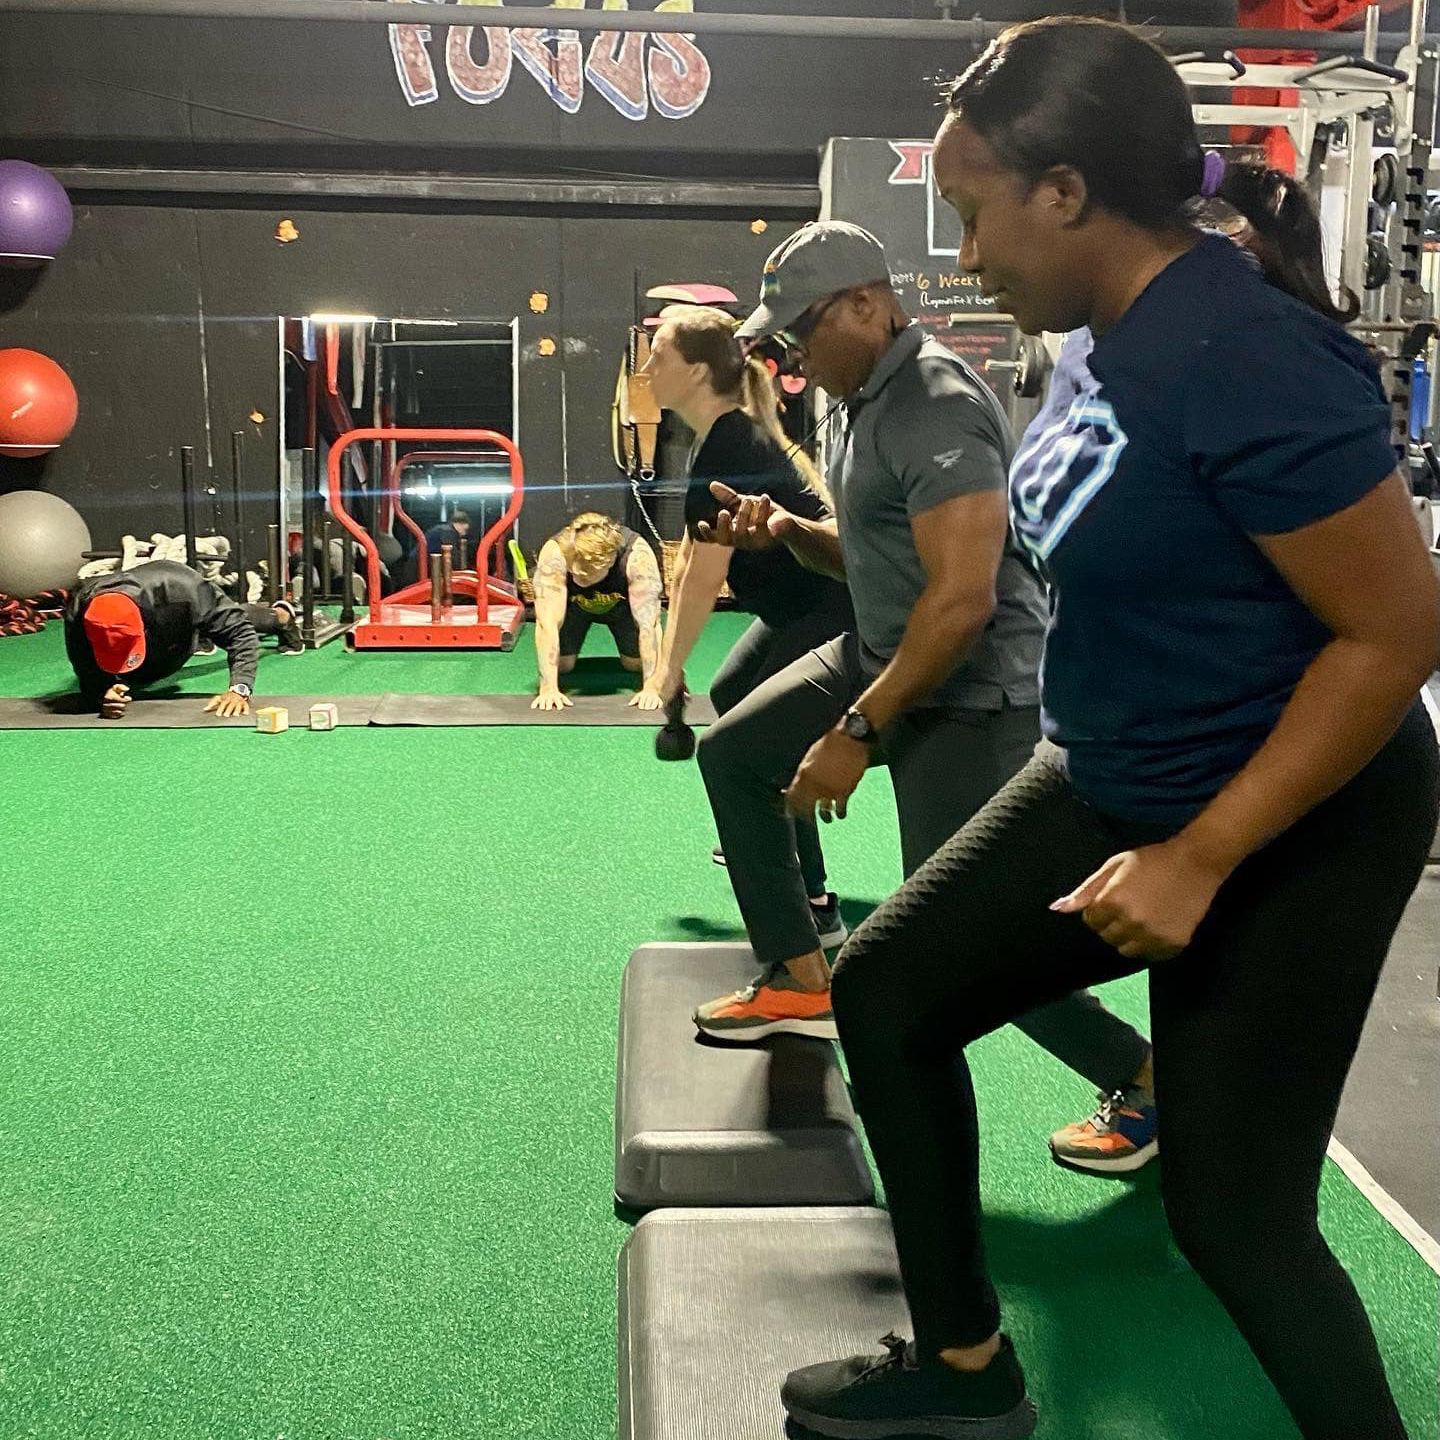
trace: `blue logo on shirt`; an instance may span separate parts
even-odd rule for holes
[[[1109,401],[1099,398],[1097,382],[1087,373],[1067,409],[1041,413],[1027,430],[1011,469],[1012,514],[1021,541],[1040,559],[1046,561],[1085,506],[1111,478],[1129,441]]]

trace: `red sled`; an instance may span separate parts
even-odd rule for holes
[[[358,649],[512,649],[525,619],[525,604],[512,586],[497,576],[496,552],[519,513],[523,500],[523,461],[511,439],[490,430],[369,427],[351,430],[339,436],[330,448],[326,469],[331,513],[365,551],[368,616],[351,631],[351,644]],[[471,598],[474,604],[457,606],[448,597],[436,616],[428,577],[386,596],[381,594],[380,555],[376,542],[344,507],[341,482],[342,457],[350,445],[369,441],[430,441],[448,444],[478,442],[506,453],[510,466],[511,497],[504,512],[477,543],[474,569],[452,572],[451,593]],[[386,491],[392,505],[398,501],[398,474],[402,466],[395,465],[387,478]],[[423,536],[412,522],[410,528],[419,535],[419,556],[426,558]]]

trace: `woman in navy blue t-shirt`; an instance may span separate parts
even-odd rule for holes
[[[1079,988],[1149,967],[1155,1084],[1164,1131],[1162,1192],[1175,1241],[1228,1310],[1308,1440],[1403,1440],[1405,1434],[1362,1303],[1318,1231],[1316,1195],[1329,1133],[1380,969],[1435,832],[1440,763],[1417,692],[1440,660],[1440,592],[1390,446],[1390,411],[1367,352],[1332,319],[1269,283],[1239,246],[1191,225],[1194,197],[1214,188],[1216,160],[1202,155],[1184,86],[1158,48],[1111,22],[1057,19],[1012,28],[957,83],[934,151],[935,183],[963,222],[961,262],[1026,332],[1090,330],[1094,348],[1068,367],[1074,394],[1045,407],[1011,472],[1014,525],[1055,586],[1042,680],[1045,745],[1026,769],[860,929],[840,956],[832,997],[854,1091],[886,1189],[915,1337],[914,1347],[795,1371],[781,1395],[792,1417],[821,1435],[1025,1437],[1036,1423],[979,1243],[978,1134],[972,1098],[955,1103],[964,1045],[1022,1013]],[[1262,1093],[1267,1111],[1237,1154],[1216,1125]]]

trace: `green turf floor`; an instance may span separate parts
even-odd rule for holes
[[[613,1070],[618,979],[628,951],[648,939],[735,936],[735,915],[694,767],[656,765],[645,730],[533,728],[359,729],[265,737],[244,731],[0,731],[0,1440],[602,1440],[614,1430],[614,1261],[627,1232],[611,1207]],[[1218,1308],[1169,1246],[1152,1180],[1120,1187],[1061,1173],[1047,1161],[1043,1135],[1087,1108],[1086,1087],[1011,1033],[977,1046],[990,1244],[1008,1315],[1040,1403],[1045,1440],[1293,1440],[1295,1432]],[[1414,1440],[1436,1436],[1436,1278],[1336,1170],[1322,1193],[1325,1229],[1369,1301]],[[524,689],[529,657],[354,657],[336,649],[266,665],[261,680],[293,694],[425,690]],[[835,879],[852,902],[874,902],[896,882],[899,859],[886,780],[872,774],[847,822],[825,833]],[[0,678],[12,695],[59,689],[63,671],[55,626],[39,637],[0,641]],[[1110,987],[1115,1004],[1138,1019],[1144,983]],[[1264,1123],[1262,1112],[1217,1119],[1216,1144],[1234,1144],[1229,1126]],[[712,664],[736,622],[721,616],[704,650]]]

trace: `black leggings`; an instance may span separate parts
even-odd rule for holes
[[[1150,970],[1151,1020],[1163,1145],[1161,1184],[1166,1212],[1178,1247],[1228,1310],[1308,1440],[1402,1440],[1405,1434],[1362,1303],[1318,1230],[1316,1191],[1343,1085],[1394,930],[1418,879],[1435,829],[1440,772],[1432,726],[1418,703],[1376,758],[1350,783],[1235,871],[1183,955]],[[1162,838],[1155,830],[1107,820],[1074,794],[1053,747],[1048,747],[860,928],[841,953],[832,998],[857,1102],[883,1179],[920,1353],[979,1343],[999,1326],[999,1304],[986,1272],[980,1233],[979,1134],[963,1046],[1039,1005],[1140,968],[1107,946],[1076,917],[1046,908],[1117,852]],[[1265,1098],[1265,1123],[1246,1132],[1243,1156],[1226,1143],[1216,1118],[1241,1113],[1257,1096]]]
[[[848,591],[837,585],[833,597],[781,626],[757,617],[737,641],[713,677],[709,692],[718,716],[724,716],[763,683],[802,656],[853,627],[854,617]],[[797,821],[794,827],[796,854],[808,897],[818,898],[828,893],[827,872],[816,824]]]

